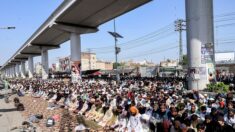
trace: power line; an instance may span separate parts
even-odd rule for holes
[[[119,47],[124,49],[127,50],[138,47],[145,45],[143,44],[148,44],[155,41],[160,40],[167,37],[172,35],[174,32],[169,32],[167,33],[161,34],[158,36],[150,37],[146,39],[133,43],[131,43],[124,45],[120,45]],[[102,51],[102,52],[105,51],[111,52],[114,50],[111,48],[105,48],[107,49],[102,48],[104,49],[95,50],[93,50],[97,52]]]
[[[178,48],[180,46],[176,45],[178,46],[171,47],[164,49],[156,51],[148,52],[150,51],[144,51],[147,52],[147,53],[139,55],[131,56],[122,58],[122,59],[126,59],[133,58],[140,57],[152,54],[155,54],[167,51],[169,50]]]
[[[234,44],[235,42],[235,41],[229,41],[225,42],[220,42],[216,43],[219,45],[224,44],[232,44],[230,43]]]
[[[140,41],[154,37],[156,36],[154,35],[158,35],[168,31],[174,28],[169,26],[172,26],[172,24],[167,24],[169,25],[165,26],[164,27],[157,30],[153,32],[149,33],[148,34],[137,38],[123,43],[117,45],[120,46],[136,42],[137,41],[139,41],[142,40]],[[101,49],[107,48],[111,48],[114,46],[103,46],[105,47],[91,48],[92,50]]]
[[[135,43],[131,43],[126,45],[119,46],[122,48],[129,49],[134,48],[139,46],[143,46],[143,44],[148,44],[148,43],[163,39],[164,38],[165,38],[172,35],[173,34],[174,34],[173,30],[172,32],[170,32],[166,34],[162,34],[159,36],[157,36],[143,40]],[[112,51],[114,50],[110,49],[101,49],[99,50],[95,50],[93,51],[98,51],[102,50],[102,51],[106,50],[107,52],[107,50],[111,52]]]
[[[126,45],[126,47],[124,47],[129,49],[137,47],[142,46],[146,44],[147,44],[158,41],[159,40],[163,39],[170,36],[174,34],[176,32],[171,31],[173,32],[170,32],[166,34],[161,34],[164,36],[160,36],[157,38],[147,40],[149,41],[145,40],[144,42],[135,43],[131,45]]]
[[[235,23],[227,23],[229,24],[224,24],[218,25],[215,27],[224,27],[228,26],[235,25]]]
[[[170,28],[171,24],[168,24],[168,25],[158,30],[143,36],[133,40],[128,41],[124,43],[119,44],[117,45],[121,47],[122,45],[127,46],[129,45],[127,44],[133,44],[140,43],[137,41],[144,41],[149,39],[155,37],[154,35],[158,35],[163,33],[161,32],[165,32],[173,28]],[[106,49],[113,48],[113,46],[104,46],[106,47],[93,48],[90,49],[95,50],[102,50],[102,51],[106,48]],[[220,15],[220,17],[230,16],[231,15],[235,15],[235,13],[227,13],[223,15]],[[232,20],[234,19],[230,18],[228,19],[222,19],[216,21],[219,22]],[[224,25],[219,25],[219,27],[224,26],[234,25],[232,24],[222,24]],[[113,50],[109,50],[109,52],[113,52]],[[137,43],[134,43],[135,42]]]
[[[216,18],[229,16],[234,15],[235,15],[235,12],[228,12],[230,13],[218,14],[220,15],[215,15]]]
[[[213,21],[216,23],[220,22],[233,21],[235,20],[235,18],[228,18],[224,19],[220,19]]]
[[[163,33],[167,33],[165,34],[168,35],[168,31],[172,29],[171,26],[171,24],[168,25],[162,28],[148,34],[137,38],[126,42],[124,43],[118,44],[120,47],[125,48],[125,51],[131,49],[141,46],[145,45],[146,44],[151,43],[159,39]],[[223,22],[235,20],[235,18],[233,18],[234,15],[235,17],[235,12],[231,12],[233,13],[229,13],[218,15],[217,14],[214,22],[218,23],[222,23]],[[95,53],[104,54],[114,52],[113,49],[109,49],[114,47],[112,46],[107,46],[103,47],[93,48],[91,49],[97,52]],[[235,24],[235,23],[230,23],[228,24],[224,24],[218,25],[215,27],[222,27],[229,26]],[[169,34],[171,34],[170,32]],[[231,17],[232,16],[232,19]]]
[[[150,44],[157,41],[165,38],[170,36],[174,34],[175,32],[172,31],[172,32],[165,33],[158,36],[153,37],[143,40],[139,41],[135,43],[131,43],[124,45],[118,46],[121,48],[127,50],[143,46],[147,44]],[[101,53],[106,52],[113,52],[113,48],[108,48],[104,49],[105,48],[101,49],[98,49],[94,50],[94,49],[92,50],[98,53],[103,52]]]
[[[129,45],[129,47],[124,47],[126,48],[121,51],[127,51],[131,49],[143,46],[149,44],[153,44],[153,42],[155,42],[161,39],[168,37],[174,33],[175,32],[171,32],[171,33],[165,35],[160,38],[156,38],[145,42],[139,43],[138,43],[135,45]],[[96,53],[98,53],[101,54],[99,53],[104,54],[114,52],[114,50],[107,50],[109,51],[106,50],[104,51],[96,51]],[[131,46],[133,47],[130,47]]]

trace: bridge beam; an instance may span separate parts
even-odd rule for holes
[[[99,29],[95,27],[91,27],[80,25],[78,25],[66,23],[62,23],[56,22],[58,23],[53,23],[51,26],[51,28],[53,28],[64,31],[64,32],[73,33],[81,34],[94,33],[100,30],[97,30]]]

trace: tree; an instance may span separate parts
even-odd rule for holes
[[[187,55],[183,55],[183,59],[181,63],[183,65],[188,65],[188,60]]]
[[[117,62],[113,63],[113,69],[118,69],[116,68],[123,65],[120,63],[115,63]]]

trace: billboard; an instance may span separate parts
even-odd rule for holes
[[[235,54],[234,53],[234,52],[218,52],[220,53],[215,53],[215,61],[218,62],[223,62],[224,61],[225,62],[230,61],[234,61]]]

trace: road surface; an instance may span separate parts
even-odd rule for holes
[[[4,100],[3,96],[0,96],[0,115],[1,113],[0,120],[0,131],[3,132],[17,132],[15,131],[10,131],[10,129],[16,126],[20,126],[24,120],[24,119],[21,115],[19,111],[16,111],[16,110],[12,102],[10,103],[5,103]]]

